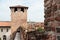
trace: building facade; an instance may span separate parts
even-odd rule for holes
[[[0,40],[9,40],[9,37],[11,36],[9,36],[11,32],[10,22],[6,21],[7,22],[2,21],[4,22],[0,22]]]
[[[44,7],[45,13],[44,11],[45,15],[44,17],[45,17],[44,23],[45,21],[44,26],[45,24],[45,30],[48,32],[52,31],[53,32],[54,32],[56,39],[53,40],[59,40],[60,40],[60,0],[44,0],[44,5],[45,9]],[[52,40],[54,39],[50,39]]]

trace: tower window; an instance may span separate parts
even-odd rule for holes
[[[17,8],[15,8],[14,11],[15,13],[17,10]]]
[[[24,8],[21,8],[21,11],[24,12]]]

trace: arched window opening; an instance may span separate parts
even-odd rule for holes
[[[1,32],[3,32],[3,29],[1,29]]]
[[[17,32],[20,32],[20,28],[19,29],[18,27]]]
[[[3,40],[6,40],[6,35],[3,35]]]

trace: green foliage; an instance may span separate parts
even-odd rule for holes
[[[1,40],[1,37],[0,39]]]
[[[37,31],[42,32],[44,32],[44,28],[43,30],[40,26],[37,30]]]

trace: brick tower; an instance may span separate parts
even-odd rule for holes
[[[10,7],[11,11],[11,21],[12,33],[14,31],[19,27],[21,27],[26,28],[27,26],[27,11],[28,7],[22,6],[18,6],[20,5],[16,6],[12,6]]]
[[[27,11],[28,7],[18,5],[16,6],[12,6],[10,7],[11,11],[11,32],[13,36],[12,35],[11,40],[14,40],[14,34],[17,35],[15,34],[18,29],[21,30],[18,28],[23,28],[24,30],[27,29]],[[23,40],[23,39],[24,38],[20,39]]]

